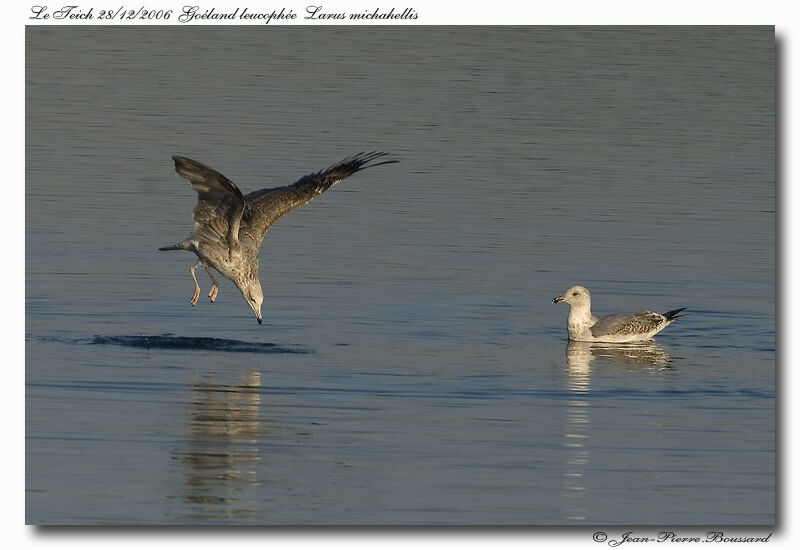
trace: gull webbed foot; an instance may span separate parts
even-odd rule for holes
[[[216,282],[212,285],[212,286],[209,292],[208,297],[209,297],[211,302],[214,303],[218,294],[218,286]]]

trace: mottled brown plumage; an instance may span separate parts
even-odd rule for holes
[[[201,163],[184,157],[173,156],[176,172],[189,181],[198,194],[198,201],[193,210],[195,229],[189,238],[175,245],[162,248],[158,250],[187,250],[195,253],[200,260],[189,269],[195,285],[195,292],[190,304],[196,305],[200,290],[195,274],[196,268],[202,266],[209,275],[213,283],[209,296],[212,302],[217,298],[218,284],[209,268],[214,269],[235,283],[253,310],[259,323],[262,322],[261,307],[263,295],[258,277],[259,249],[267,231],[281,216],[308,202],[345,178],[365,168],[398,162],[394,160],[374,161],[388,154],[381,152],[370,152],[348,157],[326,169],[303,177],[290,186],[264,189],[243,195],[234,183],[220,173]]]

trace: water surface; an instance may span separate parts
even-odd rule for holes
[[[774,129],[774,37],[772,28],[314,27],[28,27],[26,34],[26,520],[35,524],[741,524],[771,524],[775,522]],[[402,162],[359,173],[275,224],[261,248],[264,324],[260,327],[233,284],[223,280],[216,304],[205,301],[209,282],[202,273],[203,299],[190,308],[192,254],[156,251],[189,235],[195,193],[173,170],[171,154],[187,155],[220,170],[246,191],[289,183],[355,152],[387,150]],[[647,345],[622,348],[566,344],[566,307],[549,302],[575,283],[591,289],[597,314],[686,307],[689,313]]]

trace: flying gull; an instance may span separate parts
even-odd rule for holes
[[[649,340],[656,334],[683,315],[677,315],[686,308],[677,309],[661,314],[650,311],[645,311],[630,315],[611,315],[598,318],[591,314],[591,301],[589,292],[586,288],[579,286],[573,286],[564,294],[553,299],[553,303],[566,302],[571,306],[568,318],[568,334],[571,341],[579,341],[619,343],[638,342]]]
[[[260,245],[268,229],[283,215],[303,205],[352,174],[369,167],[398,162],[394,160],[374,161],[389,154],[381,152],[362,153],[346,158],[324,170],[304,176],[292,185],[263,189],[244,195],[232,181],[204,164],[184,157],[173,156],[176,172],[189,181],[198,194],[198,201],[193,210],[195,229],[187,239],[175,245],[159,248],[159,250],[187,250],[195,253],[199,259],[189,270],[196,287],[191,302],[194,307],[201,291],[194,271],[203,266],[213,283],[208,296],[213,303],[218,295],[218,283],[210,269],[210,267],[235,283],[256,316],[258,323],[262,323],[261,309],[263,294],[258,275]]]

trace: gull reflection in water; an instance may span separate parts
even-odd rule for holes
[[[604,360],[623,367],[645,367],[653,370],[670,368],[671,358],[660,345],[653,341],[639,343],[625,344],[617,344],[589,342],[569,342],[566,348],[566,353],[570,378],[574,375],[581,378],[588,377],[590,364],[595,360]]]
[[[657,344],[652,341],[635,344],[614,344],[579,342],[571,342],[566,346],[567,368],[566,388],[569,393],[567,403],[564,436],[564,446],[567,452],[564,477],[565,519],[578,522],[586,520],[588,511],[584,499],[587,490],[586,473],[591,461],[590,440],[591,411],[590,400],[586,398],[591,390],[591,373],[592,363],[596,361],[600,365],[610,363],[617,368],[650,371],[670,368],[671,357]]]
[[[569,393],[566,403],[566,414],[563,446],[566,451],[565,470],[564,475],[565,519],[571,521],[586,521],[588,512],[584,499],[586,492],[585,472],[590,463],[591,456],[589,448],[590,405],[585,395],[590,391],[590,356],[576,356],[574,362],[570,359],[566,388]]]
[[[188,507],[183,518],[194,520],[227,520],[238,522],[256,517],[258,504],[254,490],[260,486],[257,465],[260,461],[259,440],[261,433],[259,418],[261,378],[259,371],[249,371],[240,374],[239,380],[234,385],[217,383],[214,373],[209,373],[201,380],[193,380],[191,384],[190,409],[185,449],[173,452],[173,457],[185,463],[184,493],[180,498]]]

